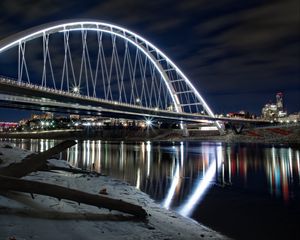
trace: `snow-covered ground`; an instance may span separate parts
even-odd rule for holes
[[[39,195],[35,195],[33,200],[30,194],[13,192],[0,192],[0,239],[14,239],[18,240],[29,239],[49,240],[58,239],[82,240],[105,239],[204,239],[228,239],[218,233],[191,220],[183,217],[174,212],[164,209],[149,198],[149,196],[124,182],[105,176],[96,176],[85,174],[73,174],[60,171],[54,172],[35,172],[23,178],[26,179],[50,183],[96,194],[105,187],[109,197],[126,201],[142,206],[149,215],[147,221],[142,221],[121,212],[104,209],[99,209],[96,207],[65,200],[60,201],[55,198]],[[31,152],[16,148],[7,148],[8,143],[0,143],[0,168],[16,162],[20,161]],[[67,162],[51,159],[49,164],[68,167]]]

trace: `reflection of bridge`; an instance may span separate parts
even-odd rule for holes
[[[5,77],[0,78],[0,102],[1,106],[48,111],[54,111],[137,119],[148,117],[166,121],[187,122],[196,122],[207,121],[214,122],[221,132],[222,127],[219,121],[258,122],[255,120],[216,118],[206,102],[186,76],[182,72],[168,57],[152,44],[140,36],[126,29],[110,24],[92,21],[69,21],[48,24],[31,29],[6,39],[0,42],[0,60],[3,66],[9,65],[7,69],[1,66],[1,74],[13,76],[16,80],[11,80]],[[16,71],[11,70],[11,66],[15,66]]]

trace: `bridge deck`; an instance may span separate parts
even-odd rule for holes
[[[268,121],[256,119],[228,118],[220,117],[216,118],[206,115],[195,113],[180,113],[161,109],[147,108],[142,106],[107,100],[91,97],[54,89],[44,87],[17,81],[6,77],[0,77],[0,105],[6,107],[30,109],[48,111],[54,111],[72,113],[82,113],[92,115],[97,115],[138,119],[143,119],[147,117],[167,120],[179,122],[208,122],[216,121],[231,122],[254,123],[268,123]]]

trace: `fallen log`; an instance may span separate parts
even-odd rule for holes
[[[22,161],[18,163],[12,164],[6,167],[2,168],[0,168],[0,175],[14,177],[20,178],[32,172],[37,171],[41,168],[46,165],[48,159],[52,156],[59,153],[72,146],[76,144],[76,141],[72,140],[67,140],[60,143],[52,148],[40,153],[34,154],[32,154],[27,157]]]
[[[96,206],[100,208],[106,208],[110,210],[116,210],[136,216],[143,219],[146,218],[147,214],[145,210],[140,206],[123,201],[111,198],[88,193],[64,187],[46,183],[15,178],[14,177],[0,176],[0,189],[11,191],[15,191],[28,193],[33,194],[39,194],[48,196],[60,199],[64,199],[86,204]]]

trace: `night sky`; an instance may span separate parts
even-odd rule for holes
[[[126,0],[95,1],[83,0],[64,1],[60,0],[0,0],[0,40],[13,34],[31,27],[56,20],[83,18],[109,22],[122,26],[141,35],[158,47],[177,64],[188,77],[206,100],[215,113],[223,113],[244,110],[259,114],[264,104],[275,100],[275,94],[279,91],[284,92],[285,107],[290,114],[300,110],[300,0],[263,1],[259,0],[224,0],[220,1],[202,0],[162,0],[158,1]],[[25,111],[0,109],[0,121],[17,120],[30,114]]]

